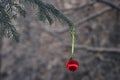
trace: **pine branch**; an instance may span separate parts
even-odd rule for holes
[[[17,14],[21,14],[19,15],[24,17],[26,16],[26,12],[24,8],[20,5],[24,5],[25,2],[31,2],[29,3],[34,4],[38,6],[38,16],[40,20],[41,21],[45,22],[48,21],[50,25],[51,24],[58,19],[60,22],[68,25],[71,31],[73,28],[74,24],[57,9],[52,5],[42,1],[43,0],[4,0],[0,1],[0,25],[1,23],[4,27],[3,29],[5,30],[0,30],[0,34],[3,35],[4,35],[10,38],[13,37],[17,42],[18,40],[18,34],[14,26],[13,24],[12,26],[11,20],[15,18],[17,18]]]
[[[18,36],[18,34],[14,26],[12,25],[11,20],[11,19],[7,13],[4,9],[3,7],[0,12],[0,22],[3,28],[0,30],[0,36],[7,36],[9,38],[13,37],[14,40],[19,41]]]
[[[25,10],[26,9],[23,9],[19,4],[15,4],[13,5],[17,8],[20,15],[21,16],[26,17],[26,13],[27,14]]]
[[[29,0],[29,2],[34,3],[38,6],[39,9],[39,11],[41,14],[40,15],[42,14],[42,16],[45,16],[43,18],[46,18],[42,20],[46,20],[47,19],[49,22],[50,24],[53,23],[53,20],[55,21],[55,19],[54,18],[57,18],[62,23],[68,24],[68,26],[71,28],[75,25],[72,23],[72,21],[69,20],[67,17],[64,16],[59,10],[55,8],[53,5],[46,3],[40,0]],[[42,14],[43,12],[44,14]],[[51,20],[52,20],[52,21]],[[51,21],[51,22],[50,21]]]

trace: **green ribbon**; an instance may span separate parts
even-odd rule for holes
[[[75,49],[74,51],[75,47],[75,28],[73,26],[70,31],[72,43],[72,53],[71,57],[73,60],[74,57],[74,53]]]

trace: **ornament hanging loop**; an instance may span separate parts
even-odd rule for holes
[[[75,28],[73,26],[70,30],[70,32],[72,43],[72,54],[71,56],[73,59],[74,55],[75,43]]]

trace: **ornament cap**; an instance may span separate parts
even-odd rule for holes
[[[75,57],[73,53],[70,57],[70,59],[74,59]]]

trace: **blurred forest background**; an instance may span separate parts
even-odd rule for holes
[[[2,77],[0,80],[55,80],[120,80],[120,18],[119,20],[120,12],[120,0],[102,0],[103,1],[104,2],[95,2],[97,1],[96,0],[45,0],[47,3],[51,3],[65,15],[67,16],[74,22],[76,29],[75,55],[76,57],[75,59],[79,61],[80,66],[78,70],[76,72],[72,73],[66,70],[65,65],[66,62],[69,58],[71,54],[71,41],[68,27],[59,23],[58,21],[51,25],[40,22],[36,16],[35,12],[36,10],[29,8],[32,5],[26,5],[26,9],[28,13],[26,18],[21,17],[19,18],[15,21],[13,21],[20,35],[20,41],[21,42],[17,43],[10,39],[6,38],[3,39],[3,41],[0,41],[2,48],[0,51],[2,52],[2,69],[1,73]],[[109,4],[104,3],[107,1],[108,3]],[[102,1],[101,0],[97,0],[98,1]]]

